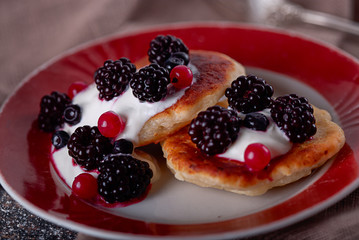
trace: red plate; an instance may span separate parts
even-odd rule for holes
[[[227,23],[168,26],[124,35],[111,36],[85,45],[68,52],[47,63],[32,73],[3,106],[0,119],[0,182],[10,195],[32,212],[48,220],[77,231],[100,237],[117,238],[124,237],[167,238],[171,237],[186,238],[208,238],[241,237],[257,234],[283,227],[309,216],[340,200],[358,186],[359,125],[357,120],[359,116],[359,62],[336,48],[295,35],[277,31]],[[222,195],[218,198],[236,198],[238,205],[252,201],[256,209],[232,211],[232,216],[227,212],[221,215],[221,203],[211,205],[216,216],[207,221],[200,217],[203,212],[192,212],[190,216],[176,216],[182,209],[175,210],[176,206],[186,207],[171,199],[156,199],[165,203],[150,212],[145,202],[155,202],[156,198],[163,198],[167,183],[161,183],[162,191],[160,187],[143,202],[121,210],[112,209],[106,210],[89,205],[67,194],[68,190],[53,178],[49,163],[50,134],[40,133],[33,124],[39,110],[39,102],[42,96],[54,90],[66,92],[69,85],[75,81],[91,82],[94,71],[108,59],[117,59],[123,56],[135,61],[145,56],[150,40],[159,34],[172,34],[182,39],[190,49],[215,50],[229,55],[254,71],[263,71],[269,73],[277,79],[282,78],[285,82],[276,82],[278,86],[286,85],[288,90],[294,92],[297,84],[315,93],[311,95],[315,105],[325,105],[345,131],[347,140],[344,147],[335,158],[308,178],[291,185],[272,191],[262,197],[250,198],[216,190],[197,188],[189,184],[176,181],[169,176],[169,184],[174,184],[174,189],[182,189],[186,192],[195,192],[186,204],[192,210],[201,198],[196,191],[203,191],[204,195],[209,194]],[[168,211],[172,214],[156,218],[156,212]],[[264,202],[263,198],[273,198],[272,202]]]

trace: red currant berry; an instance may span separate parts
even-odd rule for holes
[[[111,111],[109,111],[104,113],[99,117],[98,122],[98,128],[101,134],[106,137],[110,138],[114,138],[120,134],[124,129],[125,127],[125,123],[123,119],[118,115]]]
[[[193,74],[190,68],[184,65],[178,65],[171,70],[170,75],[171,82],[175,88],[180,89],[186,88],[192,84],[193,76]]]
[[[69,95],[70,99],[73,99],[73,97],[83,90],[87,88],[88,86],[87,84],[83,82],[78,81],[73,83],[72,83],[68,89],[68,97]]]
[[[271,155],[269,149],[264,145],[260,143],[254,143],[249,145],[248,145],[244,153],[244,159],[246,164],[250,170],[255,171],[259,171],[263,169],[267,166],[271,159]]]
[[[92,175],[88,173],[82,173],[75,177],[75,178],[72,185],[72,192],[79,197],[85,199],[91,199],[97,196],[98,192],[97,179]]]

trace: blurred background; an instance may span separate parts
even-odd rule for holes
[[[161,24],[177,22],[210,21],[227,21],[260,25],[272,28],[278,28],[302,34],[336,46],[359,58],[359,28],[357,22],[359,18],[359,0],[294,0],[290,1],[276,0],[100,0],[79,0],[75,1],[67,0],[6,1],[0,0],[0,105],[11,94],[24,77],[43,63],[63,52],[82,43],[111,34],[123,32],[134,31]],[[281,231],[258,237],[258,239],[298,239],[335,239],[329,236],[348,236],[343,239],[355,239],[359,234],[359,223],[351,221],[353,209],[359,211],[359,194],[358,190],[334,206],[311,218]],[[17,203],[0,187],[0,239],[86,239],[86,237],[44,221],[26,211]]]
[[[319,32],[316,25],[308,24],[296,19],[296,10],[304,12],[311,10],[327,13],[346,19],[359,19],[359,13],[355,18],[355,5],[359,5],[356,0],[318,0],[314,1],[306,0],[297,0],[289,2],[298,6],[294,12],[279,0],[154,0],[79,0],[75,1],[65,0],[37,0],[35,1],[0,1],[0,71],[2,75],[0,93],[0,103],[14,89],[18,82],[39,65],[66,50],[84,42],[110,34],[143,28],[148,26],[172,22],[211,21],[223,21],[246,22],[289,29],[293,31],[301,32],[336,45],[340,44],[346,34],[335,29],[321,27]],[[288,10],[293,13],[287,14]]]

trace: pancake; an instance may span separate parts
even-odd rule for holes
[[[153,173],[153,177],[151,179],[151,183],[158,181],[161,175],[160,168],[157,162],[156,158],[146,152],[139,149],[134,149],[132,156],[137,159],[148,163],[150,168],[151,169]]]
[[[174,133],[185,126],[201,111],[217,103],[219,99],[223,96],[226,88],[230,86],[231,82],[241,75],[245,75],[244,67],[228,56],[217,52],[197,50],[190,51],[190,63],[198,69],[193,73],[196,80],[185,92],[185,93],[175,104],[152,117],[144,124],[138,135],[139,140],[137,146],[142,146],[151,143],[157,143],[163,140],[169,135]]]
[[[211,187],[251,196],[259,195],[263,194],[272,188],[285,185],[293,182],[310,174],[316,168],[321,166],[338,152],[344,144],[345,140],[344,132],[338,125],[331,121],[331,117],[328,112],[314,107],[314,115],[316,119],[317,132],[311,139],[299,144],[294,144],[290,151],[283,155],[272,160],[266,168],[258,172],[250,172],[245,165],[237,161],[232,161],[214,156],[215,157],[208,157],[200,152],[187,133],[188,129],[187,126],[162,142],[162,148],[169,168],[174,174],[177,179],[195,184],[204,187]]]

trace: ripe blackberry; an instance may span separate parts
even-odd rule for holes
[[[252,113],[247,113],[243,121],[243,126],[257,131],[266,131],[267,128],[269,124],[269,120],[268,119],[264,114],[256,112]]]
[[[141,101],[153,102],[157,102],[163,99],[167,94],[167,86],[170,82],[168,70],[164,68],[157,64],[153,63],[148,66],[141,68],[138,72],[133,75],[133,78],[130,83],[130,87],[133,89],[133,93],[135,97],[136,97]]]
[[[235,141],[239,132],[241,124],[241,119],[234,110],[229,110],[219,106],[214,106],[209,108],[205,111],[200,112],[196,118],[192,120],[188,132],[192,140],[197,146],[200,150],[208,155],[212,155],[219,154],[225,152],[231,143]]]
[[[52,132],[56,130],[56,128],[61,127],[64,122],[63,115],[64,110],[67,105],[71,103],[70,98],[65,94],[54,91],[50,95],[46,95],[42,97],[40,104],[40,112],[38,116],[38,124],[40,129],[46,132]]]
[[[97,127],[92,127],[85,125],[77,128],[70,138],[67,145],[69,154],[76,162],[78,164],[83,167],[87,170],[92,170],[97,168],[99,163],[107,154],[111,153],[112,149],[112,145],[109,139],[101,135]]]
[[[313,113],[313,109],[306,98],[298,96],[293,94],[282,96],[272,101],[271,108],[271,116],[274,121],[285,133],[289,137],[290,141],[297,143],[303,142],[316,133],[316,129],[315,120]]]
[[[152,63],[156,63],[160,65],[160,66],[164,66],[165,61],[170,57],[172,53],[181,52],[187,53],[188,55],[189,51],[187,47],[182,41],[182,40],[171,35],[165,35],[167,36],[159,35],[157,37],[150,42],[150,47],[148,51],[149,61]]]
[[[239,76],[236,80],[232,82],[231,87],[226,89],[225,95],[228,99],[228,102],[230,106],[240,112],[245,113],[254,112],[262,110],[266,108],[270,105],[272,94],[273,96],[273,88],[262,79],[252,75],[246,76]]]
[[[108,203],[120,202],[124,202],[141,196],[146,190],[150,183],[153,173],[147,162],[144,162],[134,158],[130,155],[108,155],[101,163],[98,169],[100,173],[97,179],[98,181],[98,192]]]
[[[103,66],[98,69],[97,70],[94,75],[94,79],[96,84],[99,91],[99,98],[104,99],[108,101],[119,95],[124,91],[125,91],[133,75],[136,71],[135,65],[131,63],[129,59],[125,58],[121,58],[117,61],[109,60],[105,61]]]
[[[75,125],[81,121],[81,109],[79,105],[71,104],[65,108],[63,115],[64,115],[64,121],[69,124],[71,125]]]

